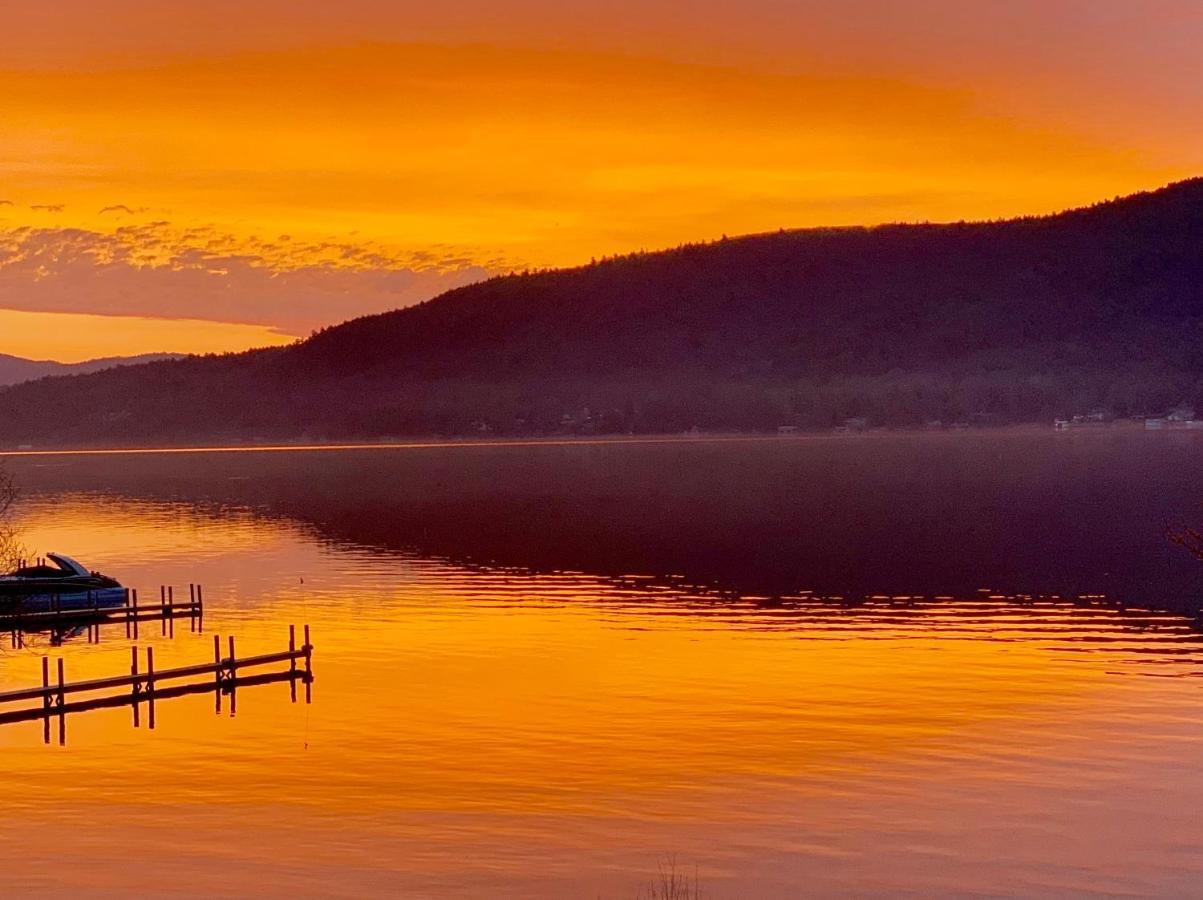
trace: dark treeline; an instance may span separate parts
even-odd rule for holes
[[[605,260],[582,268],[506,276],[450,292],[423,305],[331,327],[288,349],[169,362],[17,386],[0,392],[0,442],[118,443],[216,438],[343,438],[430,434],[678,431],[686,428],[760,430],[786,425],[825,428],[856,416],[875,424],[1044,421],[1104,407],[1116,416],[1159,414],[1172,404],[1203,401],[1203,179],[1061,215],[996,223],[894,226],[785,232]]]

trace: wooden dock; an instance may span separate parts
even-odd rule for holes
[[[63,635],[86,628],[88,643],[99,643],[101,625],[125,625],[125,638],[139,639],[139,623],[156,620],[160,622],[162,636],[174,636],[175,619],[188,619],[191,632],[203,632],[204,612],[203,587],[198,584],[189,584],[189,600],[176,602],[173,586],[160,586],[159,602],[140,606],[137,589],[126,589],[123,606],[101,606],[96,597],[89,596],[85,606],[61,607],[59,598],[52,596],[48,610],[0,613],[0,632],[9,631],[12,648],[23,648],[23,632],[50,631],[53,643],[58,643]]]
[[[215,712],[222,712],[222,696],[230,696],[230,714],[236,712],[236,688],[290,681],[292,702],[297,702],[297,683],[304,683],[306,704],[312,701],[312,646],[308,625],[304,625],[303,644],[297,647],[295,626],[289,626],[289,649],[275,653],[237,658],[234,637],[228,637],[228,653],[223,656],[220,636],[214,635],[214,658],[212,662],[155,671],[153,647],[146,647],[145,668],[140,668],[139,648],[132,646],[130,673],[116,676],[75,682],[66,681],[63,658],[57,660],[57,678],[52,681],[50,658],[42,657],[42,686],[0,693],[0,725],[41,719],[45,721],[44,740],[50,744],[51,721],[58,718],[59,744],[65,743],[65,719],[68,714],[106,708],[132,706],[134,727],[141,727],[141,706],[146,705],[148,728],[155,728],[155,701],[192,694],[213,692],[216,696]],[[245,674],[240,673],[284,664],[276,671]],[[25,704],[37,700],[39,705],[27,705],[17,709],[4,709],[11,704]]]

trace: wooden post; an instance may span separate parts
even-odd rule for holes
[[[167,636],[167,621],[166,617],[167,601],[166,587],[161,585],[160,590],[160,606],[159,611],[161,619],[161,636]]]
[[[306,704],[311,703],[312,697],[312,647],[310,637],[310,629],[308,623],[304,627],[304,643],[306,670],[306,677],[305,681],[306,689]]]
[[[220,654],[220,635],[214,635],[215,691],[215,713],[221,714],[222,674],[222,662]]]
[[[190,625],[190,632],[196,632],[196,607],[195,584],[189,582],[189,603]]]
[[[133,720],[135,728],[140,727],[140,706],[141,684],[139,680],[134,680],[131,686],[131,699],[133,710]],[[131,676],[136,679],[139,673],[138,658],[138,649],[136,645],[131,648]]]
[[[50,696],[49,667],[49,658],[43,655],[42,663],[43,701],[44,727],[44,743],[50,744],[50,709],[51,703]]]
[[[132,596],[133,626],[133,637],[136,641],[139,636],[139,622],[138,599],[138,593],[136,588],[131,591]]]
[[[297,699],[296,682],[297,673],[295,639],[295,625],[289,626],[290,680],[290,692],[291,702],[295,703]]]
[[[169,635],[174,639],[174,607],[173,586],[168,586],[168,601],[167,606]]]
[[[147,688],[148,710],[148,726],[150,730],[154,730],[155,726],[154,678],[153,647],[147,647]]]
[[[236,712],[236,691],[237,673],[235,653],[235,641],[234,636],[228,636],[229,654],[229,678],[230,706],[230,714],[232,718]]]
[[[204,621],[204,612],[203,589],[201,585],[197,583],[197,592],[198,620],[197,625],[198,631],[203,633]]]
[[[131,637],[130,608],[130,589],[126,588],[124,591],[125,625],[125,636],[127,640]]]
[[[57,702],[59,713],[59,742],[60,746],[65,745],[65,724],[64,665],[64,660],[60,657],[57,662],[58,684],[58,689]]]

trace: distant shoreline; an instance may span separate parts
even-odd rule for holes
[[[1046,434],[1063,440],[1078,435],[1100,435],[1137,432],[1162,435],[1203,434],[1185,429],[1148,430],[1140,422],[1118,421],[1101,425],[1057,431],[1051,425],[1023,424],[961,428],[896,427],[853,430],[802,431],[786,434],[757,432],[743,433],[710,432],[633,435],[557,435],[505,438],[469,437],[446,438],[436,437],[371,441],[292,441],[167,445],[143,447],[84,446],[11,448],[0,450],[0,459],[48,456],[105,456],[128,455],[281,452],[316,452],[403,449],[447,449],[680,444],[715,443],[774,443],[880,439],[888,437],[975,437]]]

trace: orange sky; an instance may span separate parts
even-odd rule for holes
[[[425,5],[367,0],[323,4],[261,0],[161,3],[144,0],[17,2],[4,4],[0,85],[0,309],[54,315],[34,320],[0,313],[0,352],[68,359],[127,352],[209,350],[279,341],[352,316],[409,304],[498,270],[582,262],[596,256],[779,227],[1000,216],[1047,211],[1151,187],[1202,171],[1203,15],[1195,2],[1094,0],[984,2],[748,0],[745,4],[617,2],[600,7],[532,0]],[[78,314],[120,316],[101,327]]]

